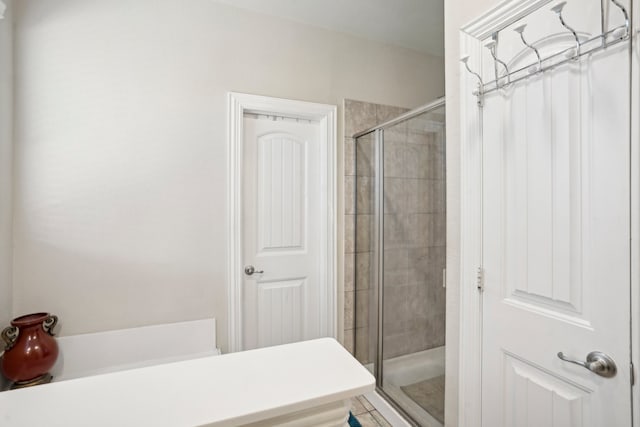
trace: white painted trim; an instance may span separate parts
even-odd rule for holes
[[[216,346],[216,322],[214,318],[199,320],[155,325],[85,334],[57,337],[60,354],[51,372],[56,382],[161,364],[212,356],[220,354]]]
[[[7,7],[4,1],[0,0],[0,20],[5,18],[5,12],[7,8]]]
[[[411,426],[402,415],[393,408],[388,402],[388,401],[381,396],[376,392],[376,391],[372,391],[374,392],[366,393],[363,395],[374,407],[392,426],[397,427],[409,427]]]
[[[478,107],[475,96],[471,94],[477,83],[461,63],[460,80],[460,111],[461,127],[460,131],[461,173],[461,202],[460,292],[459,379],[458,390],[459,396],[458,415],[459,427],[479,427],[481,423],[481,390],[482,296],[476,286],[477,268],[482,265],[482,144],[482,109]],[[460,37],[460,51],[470,55],[469,66],[476,70],[481,70],[482,46],[481,41],[461,32]]]
[[[630,167],[631,179],[631,321],[632,361],[635,373],[635,383],[632,390],[633,427],[640,427],[640,314],[640,264],[640,122],[632,118],[637,118],[640,111],[640,79],[639,34],[635,31],[640,25],[640,11],[635,2],[633,10],[631,35],[633,35],[631,39],[633,54],[631,58],[632,71],[631,94],[631,163]]]
[[[462,31],[475,38],[482,40],[488,37],[493,33],[502,29],[552,1],[553,0],[505,0],[483,14],[462,27]]]
[[[326,237],[321,240],[320,275],[320,283],[323,288],[320,301],[321,313],[320,326],[323,336],[337,338],[337,166],[337,106],[239,93],[228,92],[227,207],[227,237],[228,327],[229,351],[233,352],[242,350],[242,232],[241,228],[242,196],[241,192],[243,173],[242,169],[243,117],[245,113],[279,115],[296,118],[318,121],[320,125],[322,150],[320,159],[321,185],[326,191],[321,194],[320,217],[324,219],[321,223],[320,235]]]
[[[458,414],[460,427],[480,427],[482,423],[482,295],[477,289],[476,279],[478,267],[482,265],[482,109],[478,107],[476,97],[471,93],[477,88],[477,79],[468,73],[464,65],[460,64],[460,104],[461,196],[460,330],[459,353],[459,399]],[[460,33],[460,51],[462,55],[469,55],[469,67],[479,73],[482,69],[482,46],[484,39],[550,2],[550,0],[506,0],[461,28]]]

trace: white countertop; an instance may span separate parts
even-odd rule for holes
[[[225,355],[202,358],[59,382],[0,393],[0,425],[5,427],[72,426],[161,426],[239,425],[266,419],[344,399],[374,390],[374,377],[338,343],[333,339],[325,338],[316,340]]]

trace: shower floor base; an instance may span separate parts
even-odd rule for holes
[[[445,377],[443,375],[409,385],[401,387],[401,390],[415,402],[434,417],[441,423],[444,423],[444,397]]]
[[[426,427],[442,427],[444,416],[444,396],[445,346],[386,360],[384,364],[383,390],[419,424]]]

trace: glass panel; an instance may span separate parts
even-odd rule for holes
[[[446,222],[445,199],[445,147],[444,106],[384,129],[383,138],[383,262],[382,390],[390,397],[418,423],[427,426],[441,426],[444,420],[445,290],[443,286],[443,270],[445,266]]]
[[[356,139],[356,216],[355,267],[355,287],[356,291],[355,302],[355,357],[373,373],[375,364],[377,340],[377,319],[375,275],[375,264],[373,255],[376,246],[375,235],[375,190],[376,162],[375,149],[376,133],[372,132]]]
[[[444,415],[445,290],[442,283],[445,264],[446,235],[445,186],[445,121],[444,106],[388,127],[356,138],[356,177],[355,188],[356,210],[355,239],[355,355],[376,377],[378,387],[391,402],[422,426],[443,426]]]

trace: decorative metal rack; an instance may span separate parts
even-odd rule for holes
[[[625,7],[616,0],[609,1],[618,8],[624,17],[624,24],[607,31],[593,37],[581,40],[576,31],[567,24],[562,14],[566,1],[557,2],[550,10],[556,14],[562,26],[570,32],[575,40],[575,46],[571,46],[544,58],[540,54],[539,50],[525,39],[524,33],[527,23],[516,26],[513,30],[518,33],[522,42],[526,48],[532,50],[537,58],[536,62],[514,70],[509,70],[508,65],[497,57],[496,46],[496,35],[484,45],[489,50],[494,61],[495,79],[485,83],[480,74],[472,70],[468,65],[469,55],[462,56],[460,60],[465,66],[468,72],[478,79],[477,90],[472,93],[478,97],[478,105],[482,107],[484,95],[506,87],[512,84],[538,74],[548,71],[566,63],[578,60],[582,57],[610,47],[630,38],[630,24],[629,15]],[[498,73],[499,69],[504,69],[504,74]],[[601,7],[601,12],[604,18],[604,11]]]

